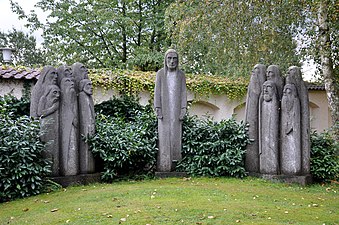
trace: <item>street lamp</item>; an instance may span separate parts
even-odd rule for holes
[[[12,59],[12,52],[16,51],[14,50],[16,49],[5,47],[4,47],[0,48],[1,52],[2,50],[3,58],[3,62],[6,63],[11,63]]]

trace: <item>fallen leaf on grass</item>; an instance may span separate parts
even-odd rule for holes
[[[55,212],[59,210],[58,208],[55,208],[51,210],[51,212]]]

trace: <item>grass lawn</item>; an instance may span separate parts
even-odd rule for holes
[[[304,224],[339,224],[339,185],[326,186],[316,185],[304,187],[279,183],[274,183],[254,178],[239,179],[227,178],[193,178],[189,179],[173,178],[141,181],[127,181],[108,184],[94,184],[86,186],[77,186],[50,193],[0,204],[0,224],[137,224],[143,225],[150,224],[154,225],[161,224]]]

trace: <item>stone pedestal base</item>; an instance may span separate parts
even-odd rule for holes
[[[101,174],[99,173],[95,173],[93,174],[82,174],[73,176],[55,177],[50,177],[50,181],[51,180],[59,184],[63,187],[66,187],[72,185],[84,185],[92,183],[100,182],[101,180]]]
[[[186,177],[187,175],[187,173],[185,172],[155,172],[155,177],[161,178],[174,177]]]
[[[306,175],[295,176],[291,175],[274,175],[266,174],[250,173],[249,175],[251,176],[258,177],[269,180],[278,182],[291,183],[295,183],[305,186],[312,183],[312,177],[310,174]]]

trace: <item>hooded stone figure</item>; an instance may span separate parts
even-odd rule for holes
[[[157,118],[158,118],[158,129],[159,141],[158,146],[159,148],[157,162],[157,171],[162,172],[169,172],[175,169],[175,162],[182,159],[181,151],[182,147],[182,121],[186,112],[187,105],[186,82],[185,76],[183,71],[179,70],[178,66],[179,62],[179,57],[177,52],[170,48],[165,54],[164,63],[164,67],[157,72],[156,77],[154,100],[154,106]]]
[[[30,116],[35,117],[35,118],[39,117],[38,112],[38,107],[40,99],[44,94],[45,93],[45,89],[50,85],[56,85],[57,83],[57,72],[55,68],[51,66],[45,66],[43,69],[39,78],[32,90],[31,97],[30,112]]]
[[[271,65],[269,66],[268,66],[266,74],[266,79],[274,82],[276,86],[277,90],[277,92],[278,100],[280,101],[282,97],[284,84],[283,78],[281,77],[281,73],[279,67],[276,65]]]
[[[245,163],[246,171],[255,173],[259,172],[259,137],[258,129],[259,115],[259,100],[263,83],[265,82],[266,76],[266,66],[262,64],[257,64],[253,68],[248,89],[246,102],[245,117],[246,122],[249,124],[248,131],[249,137],[253,142],[247,145],[246,150],[246,158]]]
[[[61,81],[60,87],[61,89],[60,119],[61,150],[60,174],[65,176],[72,175],[77,175],[79,172],[79,151],[78,147],[79,143],[79,126],[77,96],[75,91],[73,78],[69,77],[64,77]]]
[[[95,130],[95,118],[94,105],[92,95],[92,82],[88,79],[84,79],[79,82],[79,113],[80,130],[79,128],[80,136],[80,143],[79,147],[80,157],[80,173],[84,174],[91,173],[95,173],[95,163],[94,158],[92,153],[89,149],[88,143],[85,142],[83,138],[94,134]]]
[[[45,158],[49,159],[52,163],[52,176],[59,176],[59,118],[60,88],[56,85],[52,84],[45,87],[45,92],[39,101],[38,110],[38,114],[40,117],[40,129],[44,132],[40,137],[41,140],[46,143],[46,145],[43,154]]]
[[[80,81],[84,79],[89,79],[88,74],[88,69],[81,63],[77,62],[72,65],[72,73],[74,77],[75,87],[76,92],[78,93],[80,92],[79,87]]]
[[[61,80],[66,77],[68,77],[74,79],[73,72],[72,74],[72,69],[71,67],[66,65],[61,65],[63,66],[58,67],[57,71],[58,75],[58,83],[59,87],[61,84]]]
[[[300,102],[298,97],[296,88],[294,84],[286,84],[284,88],[283,95],[281,103],[281,156],[280,154],[281,173],[285,175],[299,175],[301,171],[301,158],[300,121]]]
[[[295,85],[296,89],[300,102],[300,108],[301,128],[300,126],[301,132],[301,149],[302,165],[302,169],[301,173],[305,175],[310,173],[310,122],[309,101],[308,90],[306,85],[302,78],[302,76],[300,68],[295,66],[289,67],[286,79],[286,83]]]
[[[277,175],[279,172],[279,108],[280,103],[279,103],[276,85],[273,81],[269,80],[263,83],[262,99],[259,110],[259,144],[260,174],[266,174]]]

